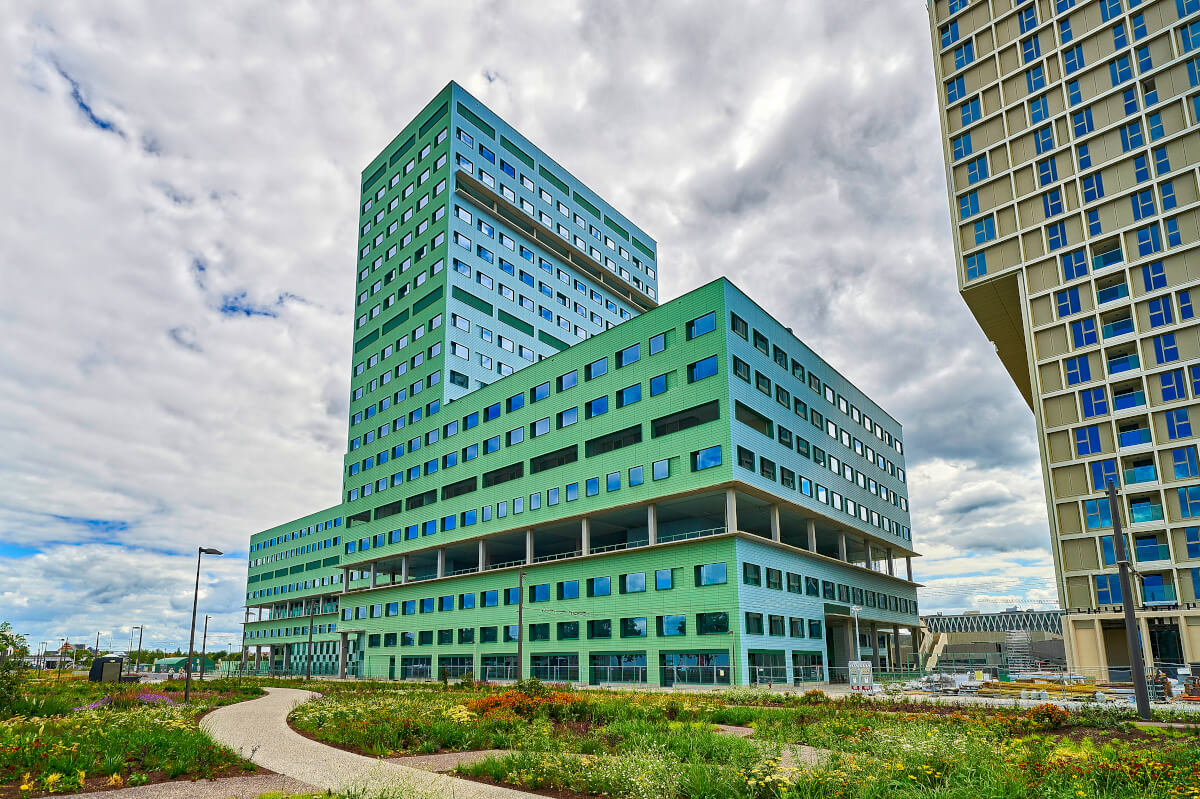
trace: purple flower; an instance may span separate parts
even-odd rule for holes
[[[174,705],[178,704],[176,701],[164,695],[148,693],[137,694],[137,699],[145,703],[165,703],[169,705]]]
[[[75,711],[78,711],[92,709],[111,704],[113,700],[111,696],[106,696],[90,704],[75,707],[71,708]]]

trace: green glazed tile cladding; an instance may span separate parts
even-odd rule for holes
[[[528,529],[536,537],[535,556],[563,558],[525,566],[527,586],[550,585],[550,601],[525,603],[525,656],[574,655],[585,681],[593,659],[630,654],[651,682],[667,679],[660,667],[682,653],[708,658],[743,683],[751,664],[782,651],[791,677],[792,655],[825,653],[827,601],[821,597],[742,585],[742,563],[752,558],[788,573],[895,597],[901,610],[864,610],[879,622],[915,624],[915,584],[794,547],[797,519],[818,518],[823,530],[845,530],[901,557],[912,553],[900,425],[724,278],[658,306],[655,242],[458,86],[451,83],[364,169],[348,440],[341,504],[251,536],[247,607],[273,617],[246,624],[246,645],[271,647],[276,667],[285,648],[296,650],[289,666],[295,671],[309,636],[309,601],[320,598],[312,629],[319,672],[335,670],[338,641],[348,633],[350,670],[361,676],[412,675],[413,657],[478,668],[484,656],[516,654],[514,642],[482,642],[482,628],[516,624],[516,605],[481,606],[479,592],[516,587]],[[729,489],[752,492],[755,503],[787,508],[785,544],[727,532],[723,499]],[[745,634],[746,612],[803,620],[801,637]],[[704,563],[726,563],[727,583],[696,586],[693,570]],[[700,635],[696,614],[727,612],[730,633]],[[386,575],[407,569],[410,581],[368,589],[371,564]],[[674,509],[658,523],[658,546],[648,546],[647,505]],[[622,594],[617,583],[625,573],[646,573],[647,591]],[[590,555],[576,556],[584,518],[597,524]],[[611,596],[587,597],[586,580],[612,577]],[[621,619],[646,619],[646,636],[621,637]],[[612,639],[587,639],[588,622],[612,621]],[[448,609],[404,615],[405,603],[430,599]],[[579,580],[579,598],[558,599],[557,585]],[[559,622],[577,622],[579,639],[558,638]],[[654,574],[671,569],[672,588],[656,591]],[[477,571],[480,539],[487,545],[487,570]]]

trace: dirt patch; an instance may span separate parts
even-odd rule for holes
[[[579,737],[587,737],[593,729],[601,725],[596,725],[589,721],[566,721],[564,722],[557,722],[553,725],[556,732],[563,733]]]
[[[146,773],[147,782],[142,784],[160,784],[170,782],[206,782],[224,778],[241,777],[253,774],[257,776],[274,775],[273,771],[257,766],[248,770],[238,765],[230,765],[214,772],[211,776],[203,778],[192,776],[169,777],[162,771]],[[70,793],[78,793],[112,791],[132,787],[127,782],[119,785],[109,785],[107,776],[87,777],[80,791]],[[24,797],[39,797],[49,795],[43,791],[35,791],[23,794],[20,790],[20,776],[16,781],[0,786],[0,799],[24,799]],[[56,795],[64,792],[57,790]]]
[[[1084,727],[1071,728],[1049,731],[1049,734],[1060,735],[1077,743],[1089,738],[1095,744],[1118,742],[1136,743],[1151,748],[1170,748],[1178,746],[1184,739],[1158,734],[1133,727],[1125,727],[1114,729],[1107,729]]]

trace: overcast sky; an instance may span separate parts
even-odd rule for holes
[[[200,614],[211,613],[217,646],[238,640],[249,534],[337,502],[345,441],[359,178],[362,167],[452,78],[460,83],[658,240],[664,301],[725,273],[903,423],[923,611],[1053,606],[1055,596],[1033,418],[957,293],[925,5],[917,0],[830,2],[435,2],[422,3],[10,3],[0,24],[0,176],[0,616],[38,640],[128,640],[130,625],[146,624],[149,644],[185,644],[197,545],[220,547],[228,555],[205,562]]]

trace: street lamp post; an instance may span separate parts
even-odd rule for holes
[[[135,658],[135,669],[140,672],[140,655],[143,650],[142,646],[143,642],[144,628],[144,624],[138,626],[139,633],[138,636],[138,643],[137,654]]]
[[[125,658],[127,660],[133,655],[134,651],[133,647],[134,633],[135,630],[140,630],[140,626],[135,625],[130,627],[130,639]],[[131,671],[136,671],[136,663],[134,667]]]
[[[211,616],[206,614],[203,627],[202,648],[200,662],[200,669],[199,678],[202,682],[204,678],[206,654],[206,650],[207,628],[209,620]]]
[[[188,703],[190,699],[190,687],[192,672],[192,661],[194,650],[194,633],[198,602],[198,590],[201,561],[202,556],[206,554],[218,556],[224,555],[220,550],[213,548],[198,547],[197,554],[197,565],[192,616],[190,629],[188,657],[185,666],[186,674],[184,704]]]
[[[1151,716],[1141,644],[1139,638],[1134,603],[1135,599],[1133,582],[1130,575],[1131,567],[1126,550],[1120,512],[1120,506],[1115,482],[1109,478],[1107,485],[1107,495],[1113,526],[1113,540],[1119,573],[1126,638],[1130,654],[1131,676],[1134,687],[1136,707],[1139,717],[1144,721],[1149,721]]]

